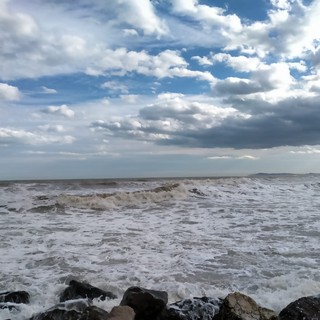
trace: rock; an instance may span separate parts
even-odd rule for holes
[[[196,298],[183,300],[170,305],[164,315],[162,320],[212,320],[215,315],[219,313],[219,309],[222,302],[222,300],[218,299],[211,298],[205,297],[200,298],[194,297]]]
[[[80,320],[82,315],[89,306],[90,308],[90,304],[89,300],[81,299],[76,300],[71,300],[57,305],[53,307],[42,313],[33,316],[30,320]]]
[[[203,192],[196,188],[192,188],[194,189],[190,189],[189,192],[202,197],[206,196],[207,195],[203,193]]]
[[[110,292],[102,290],[87,283],[85,283],[79,282],[75,280],[71,280],[68,287],[64,290],[60,297],[60,302],[82,298],[90,298],[88,299],[100,298],[101,300],[105,300],[106,298],[110,299],[114,299],[118,297],[117,296]]]
[[[87,307],[83,310],[77,309],[72,309],[62,308],[58,305],[43,313],[36,315],[29,320],[106,320],[108,316],[108,312],[102,309],[95,306],[91,306]]]
[[[16,310],[18,311],[20,309],[16,306],[11,304],[5,303],[0,303],[0,308],[1,310],[8,309],[9,311]]]
[[[32,320],[80,320],[81,315],[82,314],[74,310],[67,311],[67,310],[58,309],[55,309],[39,314],[29,319]]]
[[[87,307],[82,314],[79,320],[104,320],[109,319],[108,316],[108,312],[102,309],[95,306],[89,306],[91,307]]]
[[[166,305],[168,301],[168,295],[165,291],[160,291],[150,290],[138,287],[131,287],[126,290],[120,304],[122,306],[126,305],[132,307],[136,315],[134,320],[157,320],[160,316],[163,311],[165,311]]]
[[[230,294],[224,299],[220,309],[219,313],[215,319],[220,320],[277,320],[278,318],[274,311],[258,306],[256,302],[250,297],[245,295],[238,292]]]
[[[108,318],[106,319],[111,320],[134,320],[135,318],[135,313],[133,309],[131,307],[127,306],[116,306],[118,307],[114,307],[109,314]]]
[[[4,292],[0,293],[0,302],[10,302],[19,304],[23,303],[24,304],[28,304],[30,299],[30,296],[28,292],[24,291],[16,291],[14,292]]]
[[[309,296],[307,297],[303,297],[291,303],[280,312],[279,317],[280,320],[316,320],[320,319],[320,296]]]

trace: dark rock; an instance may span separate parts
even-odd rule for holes
[[[53,307],[42,313],[36,315],[29,319],[32,320],[80,320],[83,313],[89,306],[90,308],[90,303],[88,300],[80,299],[78,300],[72,300],[62,303],[59,304]]]
[[[189,192],[202,197],[206,196],[207,195],[203,193],[203,192],[196,188],[192,188],[194,189],[190,189]]]
[[[28,304],[29,302],[30,296],[28,292],[24,291],[16,291],[14,292],[4,292],[0,293],[0,302],[10,302],[19,304],[23,303],[24,304]]]
[[[64,301],[82,298],[90,298],[88,299],[100,298],[101,300],[105,300],[106,298],[110,299],[114,299],[118,297],[117,296],[110,292],[102,290],[87,283],[85,283],[79,282],[75,280],[71,280],[68,287],[64,290],[60,297],[60,302],[64,302]]]
[[[308,297],[303,297],[291,303],[280,312],[279,317],[280,320],[320,320],[320,296],[310,296]]]
[[[136,313],[135,320],[156,320],[160,318],[162,312],[164,312],[168,301],[168,295],[165,291],[160,291],[150,290],[138,287],[131,287],[126,290],[120,304],[122,306],[126,305],[132,307],[135,313]]]
[[[111,310],[107,319],[110,320],[134,320],[135,318],[135,313],[133,309],[131,307],[127,306],[118,306],[116,307],[115,307]]]
[[[5,303],[0,303],[0,309],[7,309],[11,311],[14,310],[18,310],[20,309],[16,306],[11,304]]]
[[[278,318],[274,311],[264,308],[260,307],[253,299],[245,295],[238,292],[230,294],[224,299],[220,309],[219,313],[215,319],[220,320],[277,320]]]
[[[106,320],[108,317],[108,312],[100,308],[93,306],[85,307],[85,309],[81,310],[83,308],[77,308],[73,309],[67,308],[63,308],[62,305],[58,305],[43,313],[36,315],[29,320]]]
[[[163,320],[210,320],[214,319],[214,316],[218,314],[220,306],[222,302],[222,299],[217,299],[205,297],[200,298],[194,297],[196,298],[183,300],[170,305],[163,316]]]
[[[68,310],[57,309],[53,309],[55,310],[51,310],[44,313],[39,314],[31,318],[30,320],[80,320],[81,315],[82,314],[74,310],[66,311]]]
[[[102,309],[95,306],[89,306],[91,307],[87,307],[82,314],[79,320],[104,320],[108,319],[108,312]]]

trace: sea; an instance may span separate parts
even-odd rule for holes
[[[59,296],[71,279],[87,282],[102,289],[115,293],[119,299],[106,301],[94,300],[95,305],[108,310],[119,303],[125,290],[131,286],[168,291],[169,303],[193,297],[225,297],[229,292],[239,291],[252,297],[257,303],[278,312],[291,302],[303,296],[320,295],[320,175],[274,175],[261,174],[245,177],[236,177],[106,180],[0,181],[0,292],[25,290],[31,294],[30,304],[17,306],[19,310],[0,309],[0,319],[26,319],[59,303]]]

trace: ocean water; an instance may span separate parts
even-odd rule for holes
[[[249,295],[262,305],[279,311],[292,301],[302,296],[320,294],[320,175],[264,176],[236,178],[125,180],[96,180],[17,182],[0,182],[0,291],[27,290],[31,295],[31,304],[21,307],[21,311],[0,310],[0,319],[27,319],[34,314],[48,309],[59,301],[59,295],[70,279],[77,279],[113,292],[118,295],[119,299],[101,302],[97,300],[94,304],[108,310],[120,302],[123,292],[132,285],[168,291],[170,303],[195,296],[223,297],[231,291],[240,291]]]

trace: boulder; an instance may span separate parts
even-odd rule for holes
[[[87,283],[81,282],[79,282],[75,280],[71,280],[68,287],[64,290],[60,296],[60,302],[82,298],[90,298],[88,299],[100,298],[101,300],[105,300],[106,298],[110,299],[114,299],[118,297],[111,292],[110,292],[102,290]]]
[[[73,300],[58,304],[44,312],[36,315],[29,319],[32,320],[80,320],[82,315],[89,306],[90,308],[90,304],[89,300],[81,299],[77,299],[79,300]]]
[[[131,307],[127,306],[118,306],[116,307],[115,307],[111,310],[107,319],[110,320],[134,320],[135,318],[135,313],[133,309]]]
[[[126,290],[120,304],[122,306],[126,305],[131,307],[134,311],[136,315],[134,320],[155,320],[160,319],[161,313],[165,311],[166,305],[168,301],[168,296],[167,292],[162,291],[150,290],[144,288],[136,287],[131,287]]]
[[[68,310],[70,311],[59,309],[52,309],[52,310],[41,313],[29,319],[32,320],[80,320],[81,315],[82,314],[74,310]]]
[[[90,306],[85,309],[81,315],[80,319],[78,320],[104,320],[109,319],[108,316],[108,312],[102,309],[95,306]]]
[[[28,304],[30,299],[30,296],[28,292],[24,291],[15,291],[13,292],[4,292],[0,293],[0,301],[1,303],[6,302],[16,303],[19,304],[23,303],[24,304]]]
[[[279,317],[280,320],[316,320],[320,319],[320,296],[309,296],[307,297],[303,297],[291,303],[280,312]]]
[[[30,320],[106,320],[108,317],[108,312],[95,306],[91,306],[89,300],[79,299],[80,300],[66,301],[68,302],[58,304],[52,308],[42,313],[40,313],[32,317]]]
[[[223,300],[205,297],[199,298],[195,297],[195,298],[183,300],[170,305],[167,309],[164,316],[163,315],[163,320],[210,320],[214,319],[214,316],[219,313],[220,306]]]
[[[215,319],[220,320],[277,320],[278,318],[274,311],[261,307],[250,297],[245,295],[238,292],[234,292],[236,293],[231,293],[224,299],[220,309],[219,313]]]

